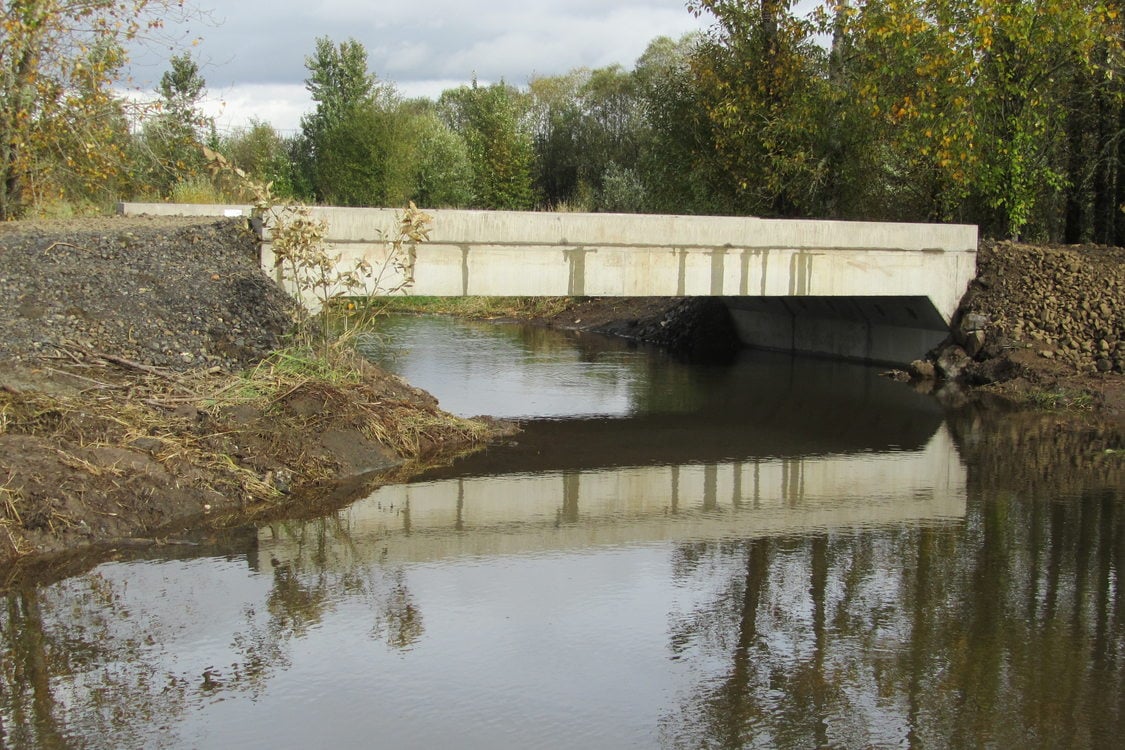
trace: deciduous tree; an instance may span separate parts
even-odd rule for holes
[[[160,26],[169,15],[183,10],[183,0],[6,0],[0,4],[0,220],[19,216],[33,198],[65,192],[67,186],[82,185],[92,188],[112,178],[122,169],[123,153],[120,146],[121,104],[110,91],[126,63],[126,44],[140,34]]]
[[[481,208],[515,210],[526,210],[535,206],[532,171],[534,157],[533,142],[526,122],[527,103],[523,94],[503,82],[481,87],[474,81],[472,85],[444,92],[440,102],[443,114],[453,129],[463,137],[467,146],[473,173],[474,204]]]
[[[316,105],[315,111],[301,119],[301,135],[295,146],[296,169],[301,175],[296,187],[303,187],[314,200],[343,205],[383,205],[404,202],[410,189],[403,187],[403,165],[398,160],[406,134],[396,113],[398,98],[392,86],[381,82],[368,68],[366,48],[352,38],[336,45],[327,36],[316,39],[314,54],[305,60],[309,75],[305,83]]]

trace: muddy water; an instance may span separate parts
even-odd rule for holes
[[[112,563],[53,585],[10,593],[1,614],[0,745],[7,747],[357,747],[431,748],[868,747],[1118,747],[1125,730],[1125,608],[1119,579],[1125,563],[1125,470],[1119,435],[1059,429],[1052,418],[942,411],[937,402],[857,366],[752,355],[731,367],[693,369],[603,338],[414,318],[388,322],[379,345],[391,366],[462,414],[489,413],[527,420],[515,440],[400,485],[384,487],[328,518],[263,527],[216,546],[175,549],[163,557]]]

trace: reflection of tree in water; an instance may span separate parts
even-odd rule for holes
[[[397,570],[390,575],[391,584],[380,599],[380,605],[376,610],[375,623],[372,632],[376,638],[383,640],[391,646],[401,650],[407,649],[420,639],[424,631],[421,613],[414,603],[405,583],[403,571]]]
[[[687,589],[710,589],[708,603],[673,617],[669,639],[674,658],[702,668],[695,689],[660,724],[665,745],[679,747],[800,747],[892,745],[918,747],[1113,747],[1125,733],[1125,610],[1118,577],[1125,564],[1125,496],[1107,490],[1064,499],[989,493],[971,502],[965,526],[865,530],[794,539],[757,539],[734,544],[683,545],[677,556],[676,575]]]
[[[395,648],[408,648],[419,640],[424,631],[421,612],[417,608],[407,587],[403,571],[372,564],[352,538],[347,524],[337,515],[289,526],[274,531],[296,541],[296,552],[284,563],[271,559],[274,572],[274,583],[268,602],[276,637],[299,636],[322,619],[325,609],[339,599],[342,592],[350,598],[368,601],[373,615],[372,636]],[[329,551],[335,556],[330,560]]]
[[[158,665],[145,660],[164,636],[157,620],[130,611],[108,581],[94,572],[45,588],[30,587],[5,594],[6,606],[0,622],[0,718],[0,747],[160,747],[158,739],[140,737],[146,729],[168,725],[184,713],[196,684],[159,670]]]
[[[234,691],[255,696],[265,689],[271,676],[291,665],[290,646],[322,622],[344,601],[364,601],[372,613],[371,636],[399,650],[416,644],[424,632],[422,616],[412,598],[402,570],[385,570],[364,560],[337,519],[331,518],[296,525],[289,530],[300,539],[299,553],[283,563],[272,564],[270,588],[260,604],[249,602],[230,641],[231,660],[212,664],[193,653],[175,653],[170,646],[190,628],[173,585],[160,607],[131,607],[125,592],[130,580],[124,575],[115,581],[96,571],[49,586],[9,592],[0,613],[0,747],[156,747],[177,742],[173,728],[189,710]],[[355,553],[343,567],[326,555],[330,546],[338,549],[341,541]],[[181,568],[177,585],[190,586],[190,572]],[[205,607],[209,593],[195,591]],[[151,591],[138,601],[149,603]]]

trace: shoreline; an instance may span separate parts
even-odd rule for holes
[[[254,236],[238,220],[143,218],[11,223],[0,228],[0,460],[0,574],[8,580],[61,559],[102,558],[120,548],[175,544],[190,530],[212,532],[313,507],[344,503],[389,471],[404,474],[422,462],[447,459],[512,431],[510,424],[457,418],[440,410],[434,397],[355,355],[338,355],[330,362],[287,349],[286,332],[292,322],[292,303],[258,267]]]
[[[90,565],[124,551],[186,543],[234,533],[240,525],[338,508],[367,491],[511,434],[513,424],[458,419],[440,411],[433,397],[365,361],[354,358],[332,373],[298,361],[283,348],[293,305],[258,268],[253,236],[237,220],[148,218],[16,223],[0,227],[0,252],[6,268],[0,283],[0,475],[0,566],[8,580],[71,565]],[[965,299],[953,337],[912,373],[917,388],[934,388],[949,408],[996,398],[1027,412],[1055,405],[1060,424],[1125,427],[1125,377],[1119,372],[1125,326],[1125,250],[1002,245],[984,247],[980,274]],[[664,348],[685,359],[722,360],[737,349],[721,304],[704,299],[604,298],[500,302],[458,314],[613,335]],[[1032,256],[1039,265],[1038,283],[1003,284],[1029,264]],[[1054,307],[1036,304],[1049,285]]]

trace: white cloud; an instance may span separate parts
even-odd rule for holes
[[[238,0],[213,9],[209,20],[170,27],[168,35],[184,39],[203,38],[191,51],[209,85],[208,113],[217,115],[221,127],[235,127],[256,116],[283,130],[295,129],[310,104],[302,82],[307,74],[303,64],[320,35],[339,41],[354,37],[369,50],[369,67],[408,96],[436,96],[444,89],[470,81],[474,74],[482,81],[506,80],[520,86],[533,77],[561,74],[577,67],[600,67],[616,63],[629,69],[651,40],[660,35],[677,37],[707,24],[688,13],[682,0],[493,0],[484,3],[461,0],[323,0],[319,3],[285,4],[263,0]],[[138,51],[133,77],[138,88],[151,91],[167,66],[168,45]],[[218,0],[197,0],[198,6],[217,5]]]
[[[303,84],[247,84],[234,86],[222,91],[210,91],[208,98],[202,105],[203,113],[214,118],[218,129],[222,132],[244,126],[253,119],[270,123],[274,128],[287,135],[295,133],[300,126],[300,116],[312,109],[312,102]]]

